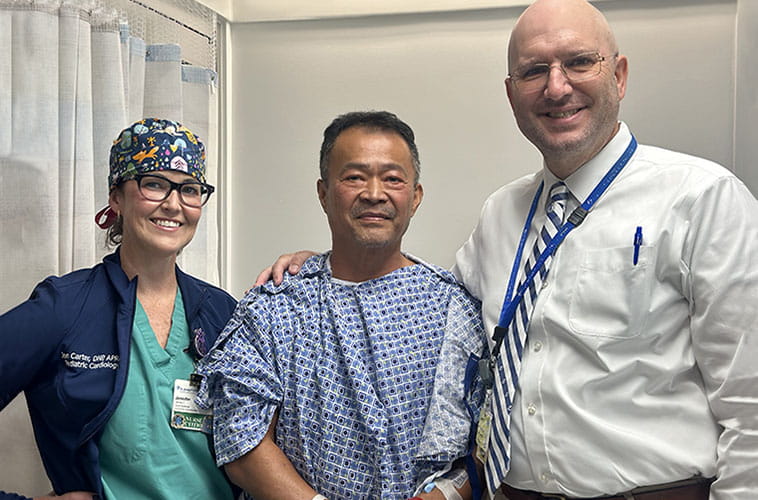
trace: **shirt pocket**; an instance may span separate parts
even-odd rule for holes
[[[654,247],[640,247],[637,263],[634,263],[634,246],[617,248],[590,250],[585,251],[577,272],[569,303],[568,319],[571,330],[575,333],[582,335],[613,338],[629,338],[637,336],[641,333],[646,321],[651,300],[651,287],[653,271]]]

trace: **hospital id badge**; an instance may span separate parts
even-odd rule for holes
[[[170,424],[172,428],[203,432],[209,434],[212,432],[212,409],[202,409],[195,403],[195,399],[198,393],[198,387],[187,380],[176,379],[174,385],[173,402],[172,407]]]
[[[491,399],[492,397],[492,389],[487,389],[485,400],[481,410],[476,435],[477,452],[476,453],[480,462],[485,463],[487,455],[492,417]]]

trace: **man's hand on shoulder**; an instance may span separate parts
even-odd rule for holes
[[[275,262],[260,273],[257,278],[254,286],[259,286],[272,279],[277,286],[282,283],[285,271],[292,275],[296,275],[300,270],[305,261],[312,256],[317,254],[314,251],[302,250],[294,253],[284,254],[278,257]]]

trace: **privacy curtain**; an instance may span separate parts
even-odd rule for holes
[[[106,205],[109,146],[122,128],[143,117],[152,116],[180,121],[205,140],[209,153],[209,182],[215,183],[215,77],[212,70],[183,65],[180,45],[148,45],[145,41],[130,35],[129,26],[117,10],[101,7],[105,2],[37,0],[0,0],[0,257],[0,314],[27,298],[34,285],[45,277],[95,265],[106,252],[104,232],[94,224],[94,213]],[[0,414],[0,489],[40,495],[49,491],[32,441],[22,398],[18,398]],[[218,282],[216,202],[212,200],[206,207],[195,239],[180,257],[180,266],[187,272],[212,282]]]

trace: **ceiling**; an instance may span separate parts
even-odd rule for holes
[[[362,16],[403,13],[467,10],[498,7],[524,6],[532,2],[528,0],[358,0],[324,0],[320,1],[306,0],[198,0],[232,22],[260,22]]]

